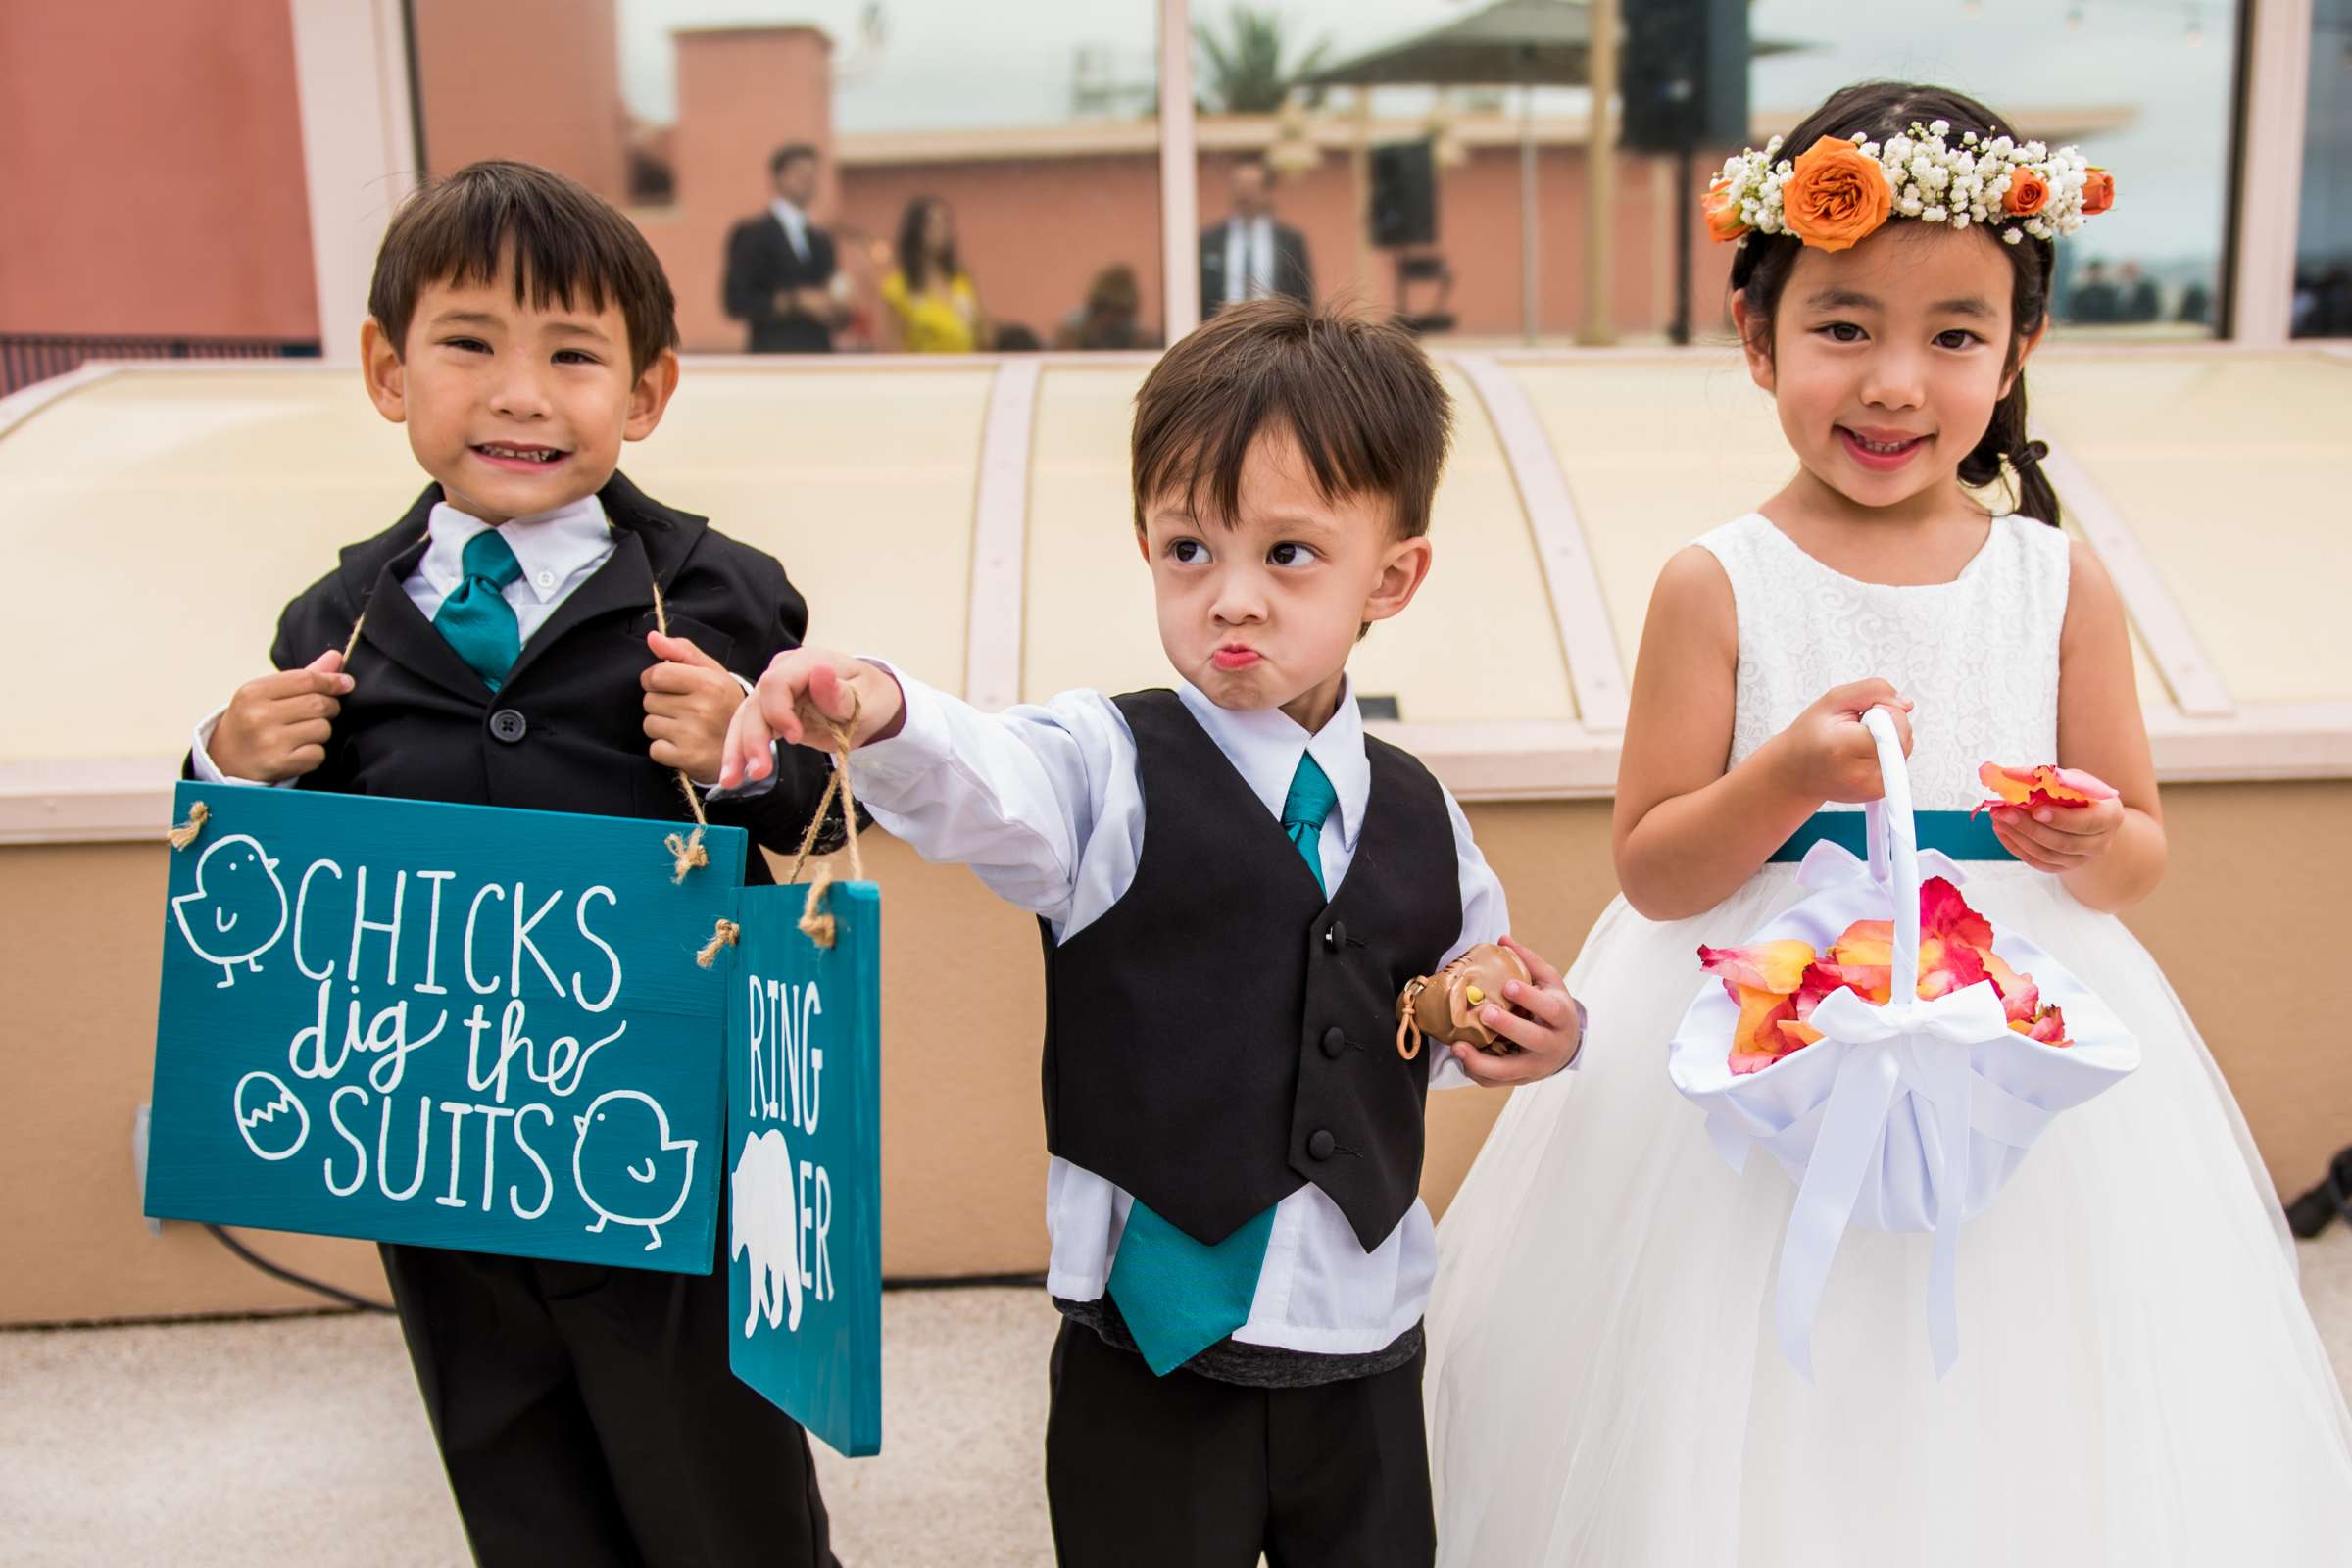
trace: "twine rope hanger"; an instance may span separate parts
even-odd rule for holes
[[[799,884],[837,792],[843,803],[852,880],[865,880],[848,760],[860,704],[852,691],[852,713],[846,723],[818,714],[833,746],[834,760],[828,781],[805,832],[786,885]],[[710,823],[700,796],[687,771],[679,767],[673,773],[697,824],[689,835],[668,834],[662,844],[673,858],[673,884],[682,883],[688,872],[710,864],[704,837]],[[834,917],[823,909],[824,896],[833,878],[829,864],[819,860],[797,927],[819,948],[831,949],[838,935]],[[723,948],[737,944],[741,929],[738,923],[720,916],[709,941],[696,953],[697,965],[710,969]],[[188,848],[199,838],[211,815],[209,805],[199,800],[185,822],[173,824],[167,838],[175,852]],[[341,667],[348,672],[368,618],[365,606],[354,623],[342,654]],[[669,637],[665,599],[658,577],[650,582],[658,631]]]
[[[852,691],[852,712],[847,722],[818,714],[832,744],[833,763],[826,785],[810,818],[785,885],[799,885],[836,794],[840,795],[843,806],[852,880],[865,880],[850,770],[850,754],[855,727],[861,705]],[[825,894],[833,879],[830,864],[820,859],[810,879],[798,929],[819,949],[831,949],[837,938],[836,918],[823,908]],[[716,921],[713,935],[696,956],[699,966],[712,966],[721,949],[738,943],[741,926],[723,917]]]
[[[193,805],[187,821],[173,824],[168,834],[168,842],[174,852],[183,851],[197,841],[210,817],[210,807],[200,800]],[[367,616],[364,608],[352,629],[342,654],[340,668],[347,670],[357,647]]]

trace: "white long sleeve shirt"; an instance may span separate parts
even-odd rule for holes
[[[991,715],[895,671],[906,698],[905,723],[898,735],[853,752],[854,783],[877,822],[930,859],[966,863],[1001,897],[1044,918],[1059,943],[1106,912],[1134,882],[1146,826],[1135,741],[1122,714],[1104,694],[1082,690]],[[1420,1320],[1435,1268],[1434,1226],[1418,1200],[1391,1234],[1367,1253],[1334,1201],[1308,1184],[1280,1200],[1249,1319],[1233,1336],[1238,1342],[1320,1354],[1369,1354],[1387,1347]],[[1320,848],[1326,883],[1336,895],[1356,850],[1371,781],[1363,729],[1350,687],[1331,720],[1312,736],[1279,710],[1237,711],[1220,709],[1191,685],[1178,684],[1179,698],[1272,815],[1278,816],[1302,753],[1312,755],[1334,786],[1339,803],[1322,829]],[[1108,1180],[1056,1157],[1050,1166],[1047,1200],[1052,1246],[1048,1290],[1063,1299],[1087,1302],[1102,1296],[1132,1198]],[[1462,913],[1461,935],[1445,959],[1507,931],[1506,898],[1448,793]],[[1433,1086],[1469,1082],[1446,1051],[1430,1052]]]

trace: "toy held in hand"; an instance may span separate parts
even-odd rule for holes
[[[2032,810],[2046,808],[2065,809],[2078,808],[2119,796],[2116,790],[2088,772],[2046,764],[2026,768],[2005,767],[1987,760],[1979,770],[1980,782],[1996,797],[1980,803],[1970,813],[1972,817],[1982,811],[2005,806]]]
[[[1809,1020],[1824,997],[1847,988],[1874,1004],[1886,1004],[1892,989],[1892,921],[1868,919],[1851,921],[1825,956],[1803,940],[1782,939],[1740,948],[1699,948],[1701,967],[1718,978],[1740,1010],[1730,1061],[1734,1074],[1753,1073],[1823,1037]],[[2001,1000],[2011,1030],[2053,1048],[2072,1045],[2060,1007],[2043,1004],[2031,974],[2017,972],[1994,952],[1991,923],[1969,906],[1952,881],[1932,876],[1920,888],[1921,921],[1917,996],[1930,1001],[1982,981],[1990,981]]]
[[[1483,943],[1474,946],[1435,974],[1418,976],[1407,984],[1397,999],[1398,1029],[1396,1043],[1400,1054],[1409,1061],[1418,1055],[1425,1036],[1446,1044],[1465,1043],[1491,1054],[1505,1054],[1517,1050],[1479,1019],[1479,1008],[1489,1003],[1507,1008],[1503,989],[1506,982],[1533,985],[1531,973],[1519,956],[1503,946]]]

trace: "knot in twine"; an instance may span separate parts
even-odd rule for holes
[[[711,968],[721,949],[736,945],[740,935],[741,926],[729,919],[721,917],[716,920],[712,936],[698,953],[696,960],[699,967]]]
[[[208,804],[199,800],[193,806],[188,819],[183,823],[174,824],[167,837],[174,852],[184,850],[192,845],[200,835],[211,814]]]
[[[831,740],[834,754],[832,770],[802,842],[787,886],[799,883],[836,793],[842,797],[852,880],[864,880],[849,763],[852,739],[860,706],[853,689],[851,714],[846,722],[833,719],[830,715],[818,715]],[[833,879],[829,866],[819,863],[811,880],[798,928],[819,949],[830,949],[838,938],[835,918],[824,910],[824,894]]]

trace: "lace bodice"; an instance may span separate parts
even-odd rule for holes
[[[1750,513],[1696,541],[1720,561],[1734,589],[1738,622],[1737,710],[1729,762],[1736,765],[1834,686],[1883,676],[1916,702],[1910,772],[1915,805],[1920,809],[1966,809],[1984,798],[1976,770],[1985,760],[2024,766],[2056,761],[2059,642],[2067,605],[2070,558],[2066,534],[2022,516],[1997,517],[1982,550],[1952,582],[1895,587],[1851,579],[1813,559],[1763,515]]]

